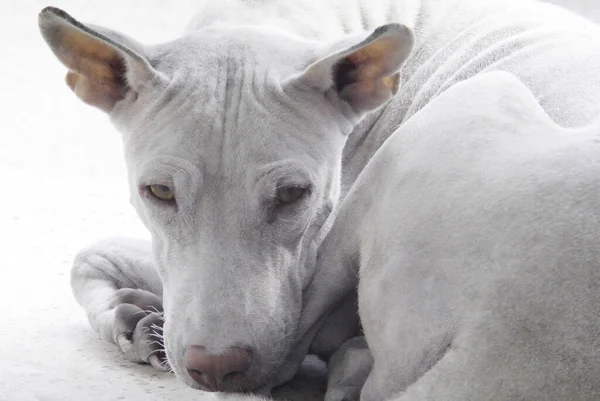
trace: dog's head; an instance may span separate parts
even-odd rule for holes
[[[260,387],[274,375],[293,344],[297,323],[302,307],[302,289],[311,276],[313,240],[336,201],[339,187],[342,149],[347,135],[365,114],[387,102],[399,88],[399,70],[412,48],[412,33],[401,25],[388,25],[355,38],[344,38],[340,43],[324,45],[265,28],[216,25],[164,45],[144,46],[114,31],[81,24],[60,10],[49,8],[40,13],[40,30],[53,52],[68,67],[67,84],[81,100],[108,113],[123,136],[131,193],[131,201],[152,236],[155,257],[164,287],[165,342],[168,359],[178,377],[190,385],[208,390],[247,391]]]

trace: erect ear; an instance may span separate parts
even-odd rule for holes
[[[318,60],[302,73],[300,78],[309,85],[325,92],[333,90],[338,97],[349,104],[355,112],[361,114],[376,109],[388,101],[398,91],[400,84],[400,70],[411,52],[414,44],[414,35],[408,27],[398,24],[388,24],[378,28],[363,41],[351,47]]]
[[[86,103],[99,108],[109,113],[118,101],[123,99],[129,91],[138,91],[144,84],[162,76],[150,64],[148,60],[144,55],[140,45],[122,35],[99,28],[93,29],[77,21],[62,10],[52,7],[47,7],[40,12],[38,24],[42,35],[55,55],[69,70],[66,76],[66,82],[76,95]]]

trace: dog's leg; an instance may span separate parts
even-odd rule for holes
[[[373,360],[366,341],[364,337],[356,337],[347,341],[334,353],[330,359],[328,367],[329,371],[327,389],[325,401],[359,401],[361,390],[372,368]]]
[[[326,362],[346,341],[362,334],[360,327],[360,319],[358,315],[358,296],[357,291],[351,291],[330,313],[323,317],[323,322],[319,330],[310,344],[309,353],[316,355]]]
[[[314,273],[303,293],[303,298],[305,302],[297,328],[298,340],[295,346],[286,358],[286,364],[282,366],[272,384],[276,386],[287,382],[295,375],[313,343],[312,351],[320,355],[326,354],[335,342],[330,340],[340,340],[339,333],[334,336],[330,336],[332,326],[325,323],[330,315],[343,316],[337,312],[343,311],[349,304],[344,304],[345,298],[355,296],[358,283],[358,244],[354,230],[350,230],[345,228],[356,224],[354,217],[341,214],[336,217],[332,214],[328,224],[335,221],[319,248],[314,268]],[[358,315],[354,314],[353,320]],[[329,337],[327,341],[322,340]],[[316,338],[318,333],[320,338]]]
[[[115,238],[96,243],[79,252],[75,258],[71,273],[71,283],[73,292],[77,301],[85,310],[92,328],[105,340],[119,346],[127,359],[140,363],[144,362],[162,370],[168,369],[162,343],[163,310],[162,305],[162,285],[154,265],[150,241],[121,238]]]

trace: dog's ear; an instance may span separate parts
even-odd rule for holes
[[[386,103],[398,90],[400,82],[400,70],[411,52],[414,44],[414,36],[412,31],[405,26],[398,24],[388,24],[378,28],[364,40],[355,45],[320,59],[311,65],[301,74],[300,79],[312,87],[325,92],[333,90],[338,97],[349,104],[355,112],[361,114],[375,109]]]
[[[60,9],[47,6],[39,15],[39,27],[43,37],[55,55],[69,70],[66,76],[66,82],[76,95],[86,103],[99,108],[109,113],[118,101],[123,99],[129,91],[137,91],[146,84],[156,79],[165,79],[151,65],[143,53],[142,46],[120,34],[101,28],[92,28],[77,21]]]

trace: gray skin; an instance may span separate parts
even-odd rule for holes
[[[167,364],[185,384],[198,388],[184,367],[184,355],[190,345],[202,345],[210,354],[219,355],[236,346],[252,350],[252,364],[244,374],[220,384],[223,391],[266,391],[292,377],[308,351],[327,357],[358,332],[351,294],[332,293],[314,301],[329,304],[329,298],[349,300],[337,309],[329,305],[325,314],[302,313],[320,283],[315,277],[315,251],[334,220],[332,211],[385,140],[429,102],[455,84],[485,71],[508,70],[522,80],[554,122],[571,127],[587,124],[599,115],[600,28],[557,8],[531,1],[454,0],[249,2],[242,0],[207,2],[179,40],[148,47],[109,29],[83,25],[57,9],[47,8],[40,15],[40,31],[56,56],[68,68],[67,83],[81,100],[108,113],[123,138],[131,191],[131,202],[152,236],[152,242],[113,239],[89,246],[76,257],[72,273],[73,292],[101,337],[120,346],[127,358],[164,368]],[[161,201],[148,190],[151,185],[167,186],[176,201]],[[166,354],[161,359],[161,348],[151,346],[158,333]],[[160,335],[161,313],[160,304],[166,321]],[[332,275],[328,280],[345,280]]]
[[[373,367],[360,393],[360,401],[397,400],[600,400],[600,280],[600,123],[576,130],[560,127],[549,118],[528,88],[512,75],[504,72],[491,72],[463,81],[435,99],[392,135],[368,164],[341,205],[336,220],[321,247],[310,297],[305,302],[301,327],[339,300],[336,296],[358,287],[360,316],[373,362],[360,358],[361,341],[344,352],[359,352],[346,367],[341,381],[357,375],[358,361]],[[329,383],[353,395],[330,374]],[[336,369],[342,369],[343,360],[336,360]]]

